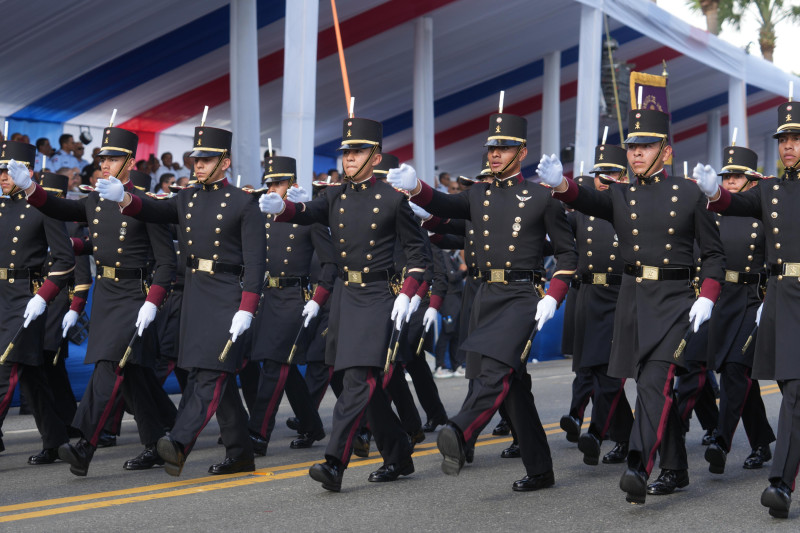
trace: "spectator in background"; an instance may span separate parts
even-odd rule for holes
[[[148,173],[147,164],[147,160],[141,159],[136,162],[136,170],[141,172]]]
[[[98,168],[94,170],[93,170],[89,176],[88,179],[88,184],[92,187],[96,187],[97,182],[101,177],[102,179],[102,171]]]
[[[48,159],[52,157],[55,151],[52,147],[49,138],[43,137],[36,140],[36,153],[34,165],[34,172],[41,172],[43,158],[45,155]],[[53,168],[52,163],[48,163],[46,167]]]
[[[30,137],[26,134],[22,134],[20,138],[20,142],[27,144],[30,144]]]
[[[79,174],[83,169],[83,168],[90,164],[89,162],[83,159],[85,150],[84,146],[82,142],[74,142],[73,147],[72,154],[78,162],[78,166]]]
[[[185,177],[187,182],[188,182],[192,175],[193,163],[192,158],[188,156],[191,152],[187,151],[182,155],[183,162],[183,166],[175,167],[175,175],[178,180],[178,184],[180,184],[180,180]]]
[[[435,190],[445,193],[450,193],[450,186],[452,181],[448,172],[443,172],[439,174],[438,183]]]
[[[59,138],[60,149],[52,157],[52,163],[51,168],[75,168],[78,172],[80,169],[80,164],[76,158],[72,154],[74,142],[72,134],[62,134]]]
[[[146,172],[150,175],[151,179],[150,191],[157,192],[159,180],[160,175],[164,172],[161,165],[160,161],[151,153],[147,161],[147,168]]]
[[[182,176],[178,178],[176,184],[179,186],[184,187],[188,186],[190,180],[189,176]]]
[[[61,167],[55,172],[58,174],[63,175],[68,177],[68,191],[75,192],[79,192],[78,187],[81,183],[80,175],[74,167]]]
[[[15,133],[12,133],[10,140],[20,142],[22,142],[22,138],[23,136],[22,134],[18,132],[13,132]]]
[[[91,178],[95,171],[100,170],[99,157],[100,147],[95,147],[92,151],[92,162],[82,168],[81,175],[82,179],[82,183],[94,186],[91,182]]]
[[[159,179],[158,187],[155,192],[158,194],[162,193],[169,194],[171,191],[169,186],[175,184],[176,180],[174,173],[164,172]]]
[[[330,182],[333,183],[340,183],[341,181],[340,175],[337,169],[328,169],[328,174],[331,178]]]
[[[449,184],[448,191],[446,191],[450,194],[457,194],[461,192],[462,191],[462,187],[461,186],[457,180],[451,180]]]

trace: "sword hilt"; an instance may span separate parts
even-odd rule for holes
[[[126,350],[121,360],[120,359],[119,367],[121,370],[125,366],[129,357],[132,352],[132,346],[129,345],[126,349]]]
[[[223,363],[226,361],[228,353],[231,348],[233,344],[233,340],[229,339],[226,344],[218,359],[219,361]]]
[[[14,342],[12,341],[8,346],[5,351],[0,358],[0,364],[4,364],[6,360],[14,346]]]
[[[674,360],[678,360],[682,354],[686,346],[687,342],[685,339],[682,339],[678,347],[674,353]]]
[[[52,365],[54,366],[58,365],[57,364],[61,349],[61,347],[60,345],[56,353],[52,362]]]
[[[420,338],[416,351],[416,356],[419,356],[422,352],[424,344],[425,339],[425,335],[424,332]]]
[[[297,346],[298,345],[294,344],[291,349],[289,357],[287,361],[287,364],[292,364],[294,358],[297,350]]]
[[[520,358],[521,362],[524,363],[526,362],[531,348],[532,346],[532,341],[528,340]]]

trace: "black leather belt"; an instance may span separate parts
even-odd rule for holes
[[[762,278],[761,274],[757,273],[742,272],[730,270],[725,270],[725,281],[729,283],[746,284],[744,285],[753,284],[759,284],[762,282]]]
[[[581,276],[580,284],[599,285],[620,285],[622,281],[622,275],[614,273],[586,273]]]
[[[786,262],[779,264],[774,264],[770,265],[769,270],[769,275],[783,275],[791,277],[800,277],[800,263],[795,263]]]
[[[690,280],[692,277],[692,267],[655,267],[642,265],[638,266],[630,264],[625,264],[623,273],[648,280]]]
[[[309,286],[309,276],[285,277],[274,277],[270,276],[268,282],[268,287],[273,288],[305,287]]]
[[[481,270],[476,267],[469,267],[467,271],[468,275],[474,278],[480,278],[481,276]]]
[[[351,283],[362,284],[380,281],[386,281],[391,279],[394,275],[394,270],[381,270],[366,272],[351,270],[346,272],[340,271],[338,275],[341,279],[347,283]]]
[[[238,265],[222,263],[212,260],[196,258],[187,259],[187,267],[195,271],[201,271],[209,274],[220,273],[228,273],[242,276],[245,268],[241,265]]]
[[[491,269],[481,271],[480,279],[486,282],[493,283],[520,283],[524,282],[531,283],[540,283],[542,279],[541,272],[530,270]]]
[[[24,269],[0,268],[0,280],[21,279],[25,279],[38,278],[42,277],[40,273],[31,269]]]
[[[103,266],[97,265],[97,277],[100,278],[102,277],[116,280],[123,279],[144,279],[148,271],[144,268],[122,268]]]

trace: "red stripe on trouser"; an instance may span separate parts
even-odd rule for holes
[[[278,381],[272,396],[269,401],[262,424],[260,429],[260,433],[263,438],[267,439],[267,430],[269,421],[275,412],[279,404],[280,399],[283,393],[287,379],[290,366],[286,364],[282,364],[280,367],[280,372]]]
[[[485,426],[503,402],[510,389],[510,378],[514,370],[511,368],[503,379],[502,391],[499,393],[492,406],[478,415],[474,421],[463,431],[463,435],[466,442],[470,442],[474,433],[477,429]]]
[[[690,398],[687,402],[687,404],[683,413],[681,413],[681,417],[684,422],[687,420],[690,414],[696,403],[697,398],[701,393],[704,387],[706,380],[706,367],[702,366],[702,372],[698,378],[698,384],[697,388],[695,392]]]
[[[184,445],[185,456],[189,454],[199,435],[215,413],[221,400],[222,388],[225,382],[228,373],[222,372],[217,380],[213,396],[206,413],[205,419],[190,443]]]
[[[385,390],[388,386],[394,373],[395,367],[394,365],[391,365],[388,372],[385,373],[384,376],[382,384],[382,388]]]
[[[174,370],[176,366],[176,361],[174,360],[169,360],[166,372],[165,372],[160,384],[163,386],[165,382],[168,377]]]
[[[365,409],[358,415],[354,421],[346,441],[345,446],[341,460],[341,463],[345,466],[349,463],[352,447],[352,441],[355,436],[356,431],[361,427],[361,421],[366,410],[366,405]],[[373,369],[369,369],[366,380],[369,387],[369,396],[367,402],[368,407],[369,402],[376,389],[376,381],[372,373]]]
[[[117,376],[109,400],[108,400],[99,420],[94,433],[89,441],[90,445],[94,448],[96,448],[99,437],[104,428],[106,423],[114,408],[115,401],[120,389],[124,376],[118,365],[115,371]]]
[[[325,384],[322,388],[316,402],[316,407],[318,411],[319,408],[332,379],[334,372],[333,365],[328,368],[328,378]]]
[[[648,460],[645,468],[648,476],[649,476],[653,469],[656,453],[659,447],[669,418],[669,414],[673,401],[672,388],[676,367],[674,364],[670,364],[666,380],[663,389],[663,393],[665,400],[656,434],[656,440],[653,447],[648,454]]]
[[[624,394],[625,377],[621,381],[621,385],[611,404],[609,411],[608,416],[603,427],[600,435],[600,439],[603,440],[609,428],[611,421],[616,410],[622,394]]]
[[[10,404],[19,379],[18,368],[19,367],[18,363],[13,363],[11,373],[9,377],[9,383],[7,393],[0,403],[0,418],[9,410]]]

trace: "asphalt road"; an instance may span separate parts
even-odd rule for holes
[[[509,437],[492,437],[490,433],[499,418],[492,419],[479,442],[474,463],[466,466],[458,477],[443,476],[433,433],[414,453],[416,474],[389,484],[367,483],[367,476],[383,462],[375,451],[369,459],[354,458],[345,474],[342,493],[329,493],[306,475],[309,466],[322,460],[325,440],[308,450],[290,450],[288,444],[294,435],[283,423],[292,414],[284,399],[267,456],[256,458],[257,473],[209,477],[207,467],[223,458],[223,449],[216,445],[218,430],[215,419],[204,430],[179,479],[170,477],[161,468],[140,472],[124,472],[121,464],[141,451],[133,420],[126,418],[117,447],[97,450],[87,478],[76,478],[64,463],[35,467],[26,465],[26,458],[42,446],[31,416],[18,416],[14,408],[4,423],[6,451],[0,454],[0,530],[15,531],[151,531],[174,530],[211,531],[497,531],[731,531],[798,530],[800,511],[794,506],[787,521],[773,520],[759,502],[760,493],[767,485],[768,470],[751,471],[740,468],[750,450],[743,430],[737,431],[725,475],[709,474],[700,443],[703,432],[695,421],[687,438],[691,485],[671,496],[649,497],[645,506],[628,505],[618,485],[623,465],[585,466],[576,445],[567,442],[557,422],[568,409],[572,376],[569,361],[555,361],[531,365],[534,395],[552,449],[556,482],[553,488],[531,493],[513,493],[511,483],[525,474],[519,459],[500,459],[499,454],[511,442]],[[436,381],[446,408],[454,414],[462,402],[468,384],[461,378]],[[760,384],[771,423],[775,429],[780,396],[774,381]],[[329,423],[335,397],[329,392],[320,408],[323,420]],[[633,405],[636,387],[628,382],[628,395]],[[603,454],[612,446],[605,442]]]

